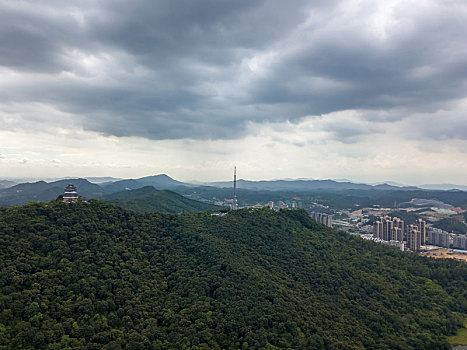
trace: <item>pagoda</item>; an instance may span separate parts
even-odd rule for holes
[[[69,184],[65,189],[65,191],[63,197],[63,202],[68,203],[76,203],[78,200],[78,196],[76,188],[73,184]]]

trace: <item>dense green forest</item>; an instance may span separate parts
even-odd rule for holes
[[[57,201],[0,209],[0,349],[357,349],[450,349],[446,338],[462,326],[463,313],[467,312],[467,265],[451,260],[437,260],[405,253],[330,229],[316,223],[302,210],[274,211],[267,209],[233,211],[223,216],[213,216],[209,212],[179,215],[156,213],[138,214],[104,202],[94,200],[68,205]]]
[[[466,234],[467,232],[467,228],[466,224],[454,218],[445,218],[440,220],[433,223],[433,226],[439,228],[448,232],[452,232],[458,234]]]
[[[220,209],[222,208],[211,204],[202,202],[186,198],[179,194],[168,190],[157,190],[152,186],[147,186],[133,190],[127,190],[111,194],[103,197],[103,200],[117,204],[119,206],[139,212],[155,212],[153,211],[171,213],[191,213],[206,210],[211,210]]]

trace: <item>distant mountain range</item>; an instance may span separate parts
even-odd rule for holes
[[[359,190],[418,190],[419,188],[412,186],[405,186],[403,187],[385,184],[372,185],[332,180],[301,180],[283,180],[261,181],[238,180],[236,185],[240,188],[254,190],[283,191],[311,191],[322,190],[326,191]],[[232,186],[232,182],[213,182],[208,185],[221,188]]]
[[[2,189],[14,186],[16,183],[12,181],[6,180],[0,180],[0,189]]]
[[[163,174],[161,175],[150,176],[137,179],[133,179],[113,181],[108,181],[97,184],[81,178],[77,179],[70,178],[49,182],[42,181],[16,184],[10,181],[2,180],[3,188],[0,186],[0,206],[6,206],[27,204],[30,201],[48,201],[54,199],[59,195],[63,194],[65,188],[69,183],[73,183],[78,189],[78,193],[85,198],[99,198],[112,193],[128,190],[138,189],[147,186],[152,186],[160,190],[172,189],[181,186],[192,186],[175,180]]]
[[[467,191],[467,186],[451,184],[425,184],[419,186],[420,188],[430,190],[458,190]]]
[[[113,182],[107,182],[99,185],[91,182],[86,179],[68,179],[50,182],[40,181],[32,183],[24,183],[11,186],[11,187],[0,189],[0,206],[4,206],[21,205],[26,204],[30,201],[36,201],[41,202],[53,200],[64,193],[64,189],[69,183],[73,183],[77,187],[79,195],[87,199],[93,198],[105,200],[126,208],[141,212],[158,211],[172,213],[188,213],[206,210],[219,209],[222,207],[186,198],[177,193],[168,190],[166,189],[185,185],[165,175],[157,175],[134,180],[124,180]],[[156,190],[153,186],[155,185],[162,190]]]
[[[15,184],[11,181],[0,181],[0,206],[8,206],[25,204],[30,201],[48,201],[62,194],[66,185],[72,182],[78,189],[78,193],[85,198],[103,198],[117,192],[136,190],[149,186],[157,190],[169,190],[201,201],[205,200],[211,202],[231,197],[232,181],[206,183],[202,185],[177,181],[165,174],[161,174],[134,179],[97,178],[81,179],[66,179],[50,182],[40,181],[32,183],[25,183]],[[356,204],[355,197],[380,198],[374,202],[382,204],[381,198],[391,198],[393,204],[396,199],[398,203],[409,201],[413,198],[435,199],[465,207],[467,200],[467,193],[460,190],[426,189],[413,186],[399,186],[392,184],[362,184],[346,181],[324,180],[309,180],[305,179],[291,180],[251,181],[241,179],[237,181],[237,189],[248,195],[253,200],[261,194],[273,193],[285,193],[301,195],[308,193],[328,193],[340,197],[348,196],[349,200]],[[455,185],[424,185],[424,187],[444,187],[450,189]],[[100,183],[92,183],[91,179]],[[453,192],[459,192],[456,196]]]
[[[91,183],[85,179],[67,179],[46,183],[48,182],[40,181],[32,183],[26,183],[18,184],[8,188],[0,190],[0,206],[6,206],[27,204],[30,201],[37,201],[41,202],[45,201],[49,201],[64,193],[64,189],[69,183],[73,183],[79,190],[80,195],[86,198],[101,198],[104,192],[99,185]]]
[[[92,183],[98,184],[105,183],[113,182],[117,181],[122,180],[121,178],[107,177],[86,177],[86,179]]]
[[[182,186],[192,187],[196,185],[194,185],[177,181],[165,174],[161,174],[159,175],[149,176],[136,179],[126,179],[112,182],[108,182],[100,184],[106,194],[112,193],[125,190],[131,190],[141,188],[147,186],[152,186],[159,190],[163,190],[172,189]]]

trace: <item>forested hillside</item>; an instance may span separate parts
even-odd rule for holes
[[[168,190],[157,190],[151,186],[148,186],[133,190],[127,190],[111,194],[103,197],[103,200],[111,202],[125,208],[140,212],[154,212],[152,211],[171,213],[191,213],[206,210],[212,210],[221,209],[221,207],[186,198],[179,194]]]
[[[239,210],[223,216],[212,216],[208,213],[174,215],[157,213],[139,214],[98,201],[68,205],[55,201],[0,209],[0,348],[45,349],[376,349],[450,349],[445,337],[461,326],[462,315],[454,312],[467,312],[467,265],[450,260],[433,260],[403,253],[395,249],[359,239],[317,224],[303,211]]]
[[[434,227],[439,228],[448,232],[452,232],[458,234],[466,234],[467,232],[467,225],[463,222],[455,218],[449,217],[451,218],[445,218],[438,221],[433,224]]]

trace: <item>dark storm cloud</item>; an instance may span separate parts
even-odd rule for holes
[[[455,100],[465,97],[467,70],[466,51],[467,15],[461,1],[423,3],[399,4],[390,10],[389,18],[380,15],[381,9],[372,2],[351,6],[345,1],[298,1],[291,4],[283,1],[204,1],[82,1],[79,6],[56,1],[26,2],[0,2],[0,65],[6,78],[0,86],[5,92],[0,96],[2,104],[39,102],[76,116],[83,128],[117,136],[139,136],[152,139],[187,138],[210,139],[240,137],[246,132],[246,123],[297,121],[308,115],[317,115],[351,109],[365,109],[367,122],[376,124],[362,128],[344,124],[335,125],[333,136],[352,143],[362,134],[379,130],[378,123],[407,118],[416,111],[435,112]],[[445,134],[459,138],[467,137],[455,128],[444,127]],[[419,137],[431,134],[429,129]]]

